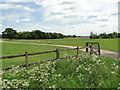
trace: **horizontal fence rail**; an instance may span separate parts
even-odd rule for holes
[[[89,46],[88,42],[87,42],[85,47],[81,47],[77,46],[76,48],[66,49],[57,49],[55,50],[42,52],[32,53],[25,52],[25,54],[17,55],[10,56],[6,56],[0,57],[0,59],[7,59],[12,58],[21,57],[25,56],[25,65],[16,66],[3,69],[1,70],[10,70],[16,68],[29,67],[27,66],[35,65],[47,62],[57,60],[64,59],[68,58],[77,57],[80,55],[79,52],[80,49],[86,49],[87,54],[88,52],[88,48],[90,48],[90,54],[94,53],[92,52],[96,53],[99,51],[97,50],[98,51],[93,51],[93,47],[91,46]],[[56,58],[54,59],[42,61],[28,64],[29,60],[28,56],[42,54],[49,53],[53,53],[56,52]],[[60,51],[70,51],[71,50],[76,50],[77,51],[76,55],[64,57],[60,57]],[[95,44],[97,43],[92,43]]]
[[[0,57],[0,59],[16,58],[16,57],[22,57],[25,56],[25,54],[20,54],[21,55],[3,56],[3,57]],[[56,52],[56,50],[53,50],[53,51],[38,52],[38,53],[28,53],[28,55],[38,55],[38,54],[52,53],[52,52]],[[76,50],[77,48],[72,48],[72,49],[62,49],[58,51],[70,51],[70,50]],[[82,47],[78,49],[84,49],[87,48],[87,47]],[[89,47],[88,47],[89,48]]]

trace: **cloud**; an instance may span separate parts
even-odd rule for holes
[[[0,21],[2,21],[6,19],[5,17],[1,16],[0,17]]]
[[[118,4],[117,3],[118,0],[111,0],[110,2],[105,0],[85,0],[87,1],[81,0],[42,0],[34,2],[38,5],[39,5],[43,8],[44,12],[44,18],[43,18],[45,22],[55,22],[63,24],[63,23],[80,22],[84,22],[88,23],[88,22],[92,23],[96,23],[96,21],[108,21],[110,16],[117,8],[113,7]],[[107,19],[102,17],[105,16],[107,17]]]
[[[88,16],[88,19],[92,19],[97,18],[97,15],[92,15]]]
[[[52,32],[60,32],[64,34],[89,35],[89,33],[90,31],[97,32],[101,33],[107,31],[105,32],[110,32],[114,31],[113,28],[117,26],[118,19],[117,16],[118,10],[117,1],[119,0],[34,0],[34,3],[27,5],[29,4],[24,2],[29,2],[32,0],[27,1],[29,0],[6,0],[4,1],[11,2],[23,2],[23,3],[14,3],[8,3],[4,4],[7,6],[0,7],[1,8],[3,8],[4,13],[1,19],[3,19],[5,22],[3,26],[7,26],[9,25],[14,27],[18,29],[19,30],[28,30],[41,29],[45,31]],[[28,22],[32,20],[34,22]],[[19,23],[21,22],[27,22],[25,23]],[[10,11],[10,15],[9,13]]]
[[[16,22],[18,23],[23,22],[32,21],[28,18],[23,18],[25,19],[17,19]]]
[[[70,1],[66,2],[67,1],[60,3],[62,4],[74,4],[74,2],[68,2]]]
[[[100,27],[107,27],[109,25],[100,25]]]
[[[35,11],[35,10],[26,6],[20,5],[8,4],[4,3],[6,4],[0,4],[0,9],[3,10],[16,9],[22,9],[27,11],[31,11],[31,12]]]
[[[4,2],[34,2],[34,0],[4,0]]]
[[[0,24],[0,27],[2,27],[2,24]]]
[[[95,20],[98,21],[108,21],[110,19],[97,19],[99,20]]]
[[[42,26],[42,30],[46,30],[51,28],[52,27],[46,26]]]
[[[26,6],[23,8],[27,11],[33,11],[31,12],[35,11],[35,10]]]

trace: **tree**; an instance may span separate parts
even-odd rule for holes
[[[100,37],[98,35],[92,32],[90,32],[90,39],[98,39]]]
[[[77,37],[75,36],[77,35],[73,35],[73,38]]]
[[[118,33],[118,38],[120,38],[120,33]]]
[[[102,38],[105,39],[110,38],[110,36],[108,34],[104,33],[103,32]]]
[[[3,37],[8,38],[11,40],[14,38],[16,38],[17,31],[12,28],[6,28],[5,31],[1,32],[3,33]]]
[[[116,37],[114,38],[118,38],[118,33],[117,32],[113,32],[113,35]]]
[[[60,33],[49,33],[43,32],[39,30],[34,30],[30,32],[28,31],[18,32],[17,34],[17,31],[11,28],[6,28],[5,31],[2,32],[2,38],[10,38],[10,40],[14,38],[17,39],[51,39],[64,38],[64,35]]]

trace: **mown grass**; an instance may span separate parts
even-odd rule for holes
[[[2,43],[2,56],[8,56],[15,55],[24,54],[25,52],[32,53],[47,51],[48,51],[59,49],[68,49],[66,48],[59,47],[47,46],[33,45],[17,44],[12,44]],[[18,58],[4,59],[2,61],[2,68],[4,68],[20,65],[24,65],[25,63],[25,57],[16,57]],[[55,59],[56,57],[56,53],[49,53],[47,54],[36,55],[30,56],[29,55],[28,60],[29,60],[28,63],[32,63],[46,60]],[[68,51],[60,52],[60,57],[63,57],[72,55],[76,55],[76,50],[71,50],[73,51]]]
[[[85,46],[85,43],[88,42],[96,42],[100,43],[102,49],[109,50],[117,52],[120,51],[120,50],[117,49],[119,49],[118,46],[118,40],[120,40],[120,39],[115,38],[117,39],[95,39],[81,38],[65,38],[63,39],[45,39],[31,40],[24,40],[26,39],[22,40],[12,40],[14,42],[22,42],[26,43],[24,42],[31,43],[35,43],[48,44],[48,43],[51,44],[65,45],[80,46]],[[10,41],[10,40],[4,39],[2,40],[9,41]]]
[[[68,59],[59,60],[42,64],[34,66],[32,66],[28,68],[16,69],[9,71],[3,72],[3,88],[117,88],[118,86],[118,60],[112,58],[106,57],[101,57],[93,55],[93,56],[83,55],[78,58],[74,58]]]

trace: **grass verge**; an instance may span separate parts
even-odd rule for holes
[[[29,68],[16,69],[8,71],[2,73],[3,75],[3,88],[118,88],[118,60],[113,59],[113,58],[99,56],[91,55],[93,56],[83,55],[78,58],[74,58],[68,59],[59,60],[42,64],[35,66],[27,67]]]

